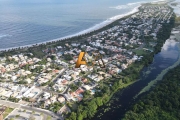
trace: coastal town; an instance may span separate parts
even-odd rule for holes
[[[59,45],[55,47],[50,47],[40,51],[46,55],[44,57],[40,58],[32,53],[21,53],[13,55],[8,55],[0,58],[0,104],[12,110],[3,119],[9,120],[21,118],[22,119],[33,119],[50,120],[65,119],[71,112],[75,111],[82,101],[88,101],[96,96],[101,95],[104,91],[104,86],[111,88],[113,86],[115,78],[119,78],[123,77],[122,72],[134,64],[139,63],[143,60],[144,56],[153,52],[158,40],[157,35],[162,28],[162,24],[169,24],[173,15],[174,15],[173,10],[166,4],[152,4],[148,3],[139,7],[139,12],[124,18],[118,20],[114,26],[85,38],[85,41],[81,42],[75,42],[67,43],[63,46]],[[91,65],[81,65],[80,68],[75,68],[76,63],[80,52],[87,52],[85,59]],[[99,53],[102,57],[102,61],[106,67],[101,67],[100,63],[100,59],[96,60],[94,66],[89,62],[94,59],[93,55]],[[126,81],[120,81],[122,85],[126,83]]]

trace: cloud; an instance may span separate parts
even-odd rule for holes
[[[163,44],[162,50],[167,51],[170,47],[174,47],[176,44],[177,43],[173,40],[167,40],[164,45]]]

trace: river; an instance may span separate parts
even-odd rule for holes
[[[131,85],[123,90],[121,90],[115,94],[111,100],[110,99],[109,106],[110,107],[106,106],[101,107],[92,120],[101,120],[99,119],[106,120],[118,120],[122,119],[127,110],[140,98],[145,94],[142,94],[135,99],[135,97],[142,89],[148,85],[148,83],[155,79],[163,70],[173,65],[179,58],[179,43],[174,41],[175,40],[166,40],[166,41],[162,48],[161,52],[160,52],[154,56],[154,58],[153,63],[148,66],[149,67],[144,67],[142,71],[140,73],[140,80]],[[105,109],[107,110],[104,114]]]

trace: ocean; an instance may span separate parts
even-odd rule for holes
[[[175,6],[171,6],[173,5],[169,4],[174,10],[175,14],[178,16],[180,16],[180,0],[176,0],[175,3],[179,3]]]
[[[113,19],[117,19],[117,15],[121,15],[121,18],[125,14],[133,11],[138,6],[142,3],[154,1],[155,0],[146,0],[142,1],[138,0],[128,0],[124,1],[116,0],[66,0],[63,1],[59,0],[0,0],[0,50],[16,47],[25,46],[45,42],[53,40],[57,40],[60,38],[76,34],[87,32],[92,30],[103,26]]]

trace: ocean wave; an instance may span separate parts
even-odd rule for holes
[[[15,49],[17,48],[21,48],[30,47],[34,45],[46,44],[47,43],[55,41],[63,40],[71,38],[77,36],[83,35],[94,31],[102,28],[110,24],[118,19],[119,19],[134,13],[137,12],[138,12],[139,9],[138,9],[141,5],[134,7],[130,12],[123,14],[112,17],[98,24],[94,25],[94,26],[89,28],[77,33],[63,37],[47,41],[34,44],[25,45],[23,46],[13,47],[2,49],[0,49],[0,51],[9,50]]]
[[[144,1],[139,1],[141,2],[137,2],[129,3],[125,5],[119,5],[114,7],[110,7],[110,8],[119,9],[123,9],[132,8],[143,3],[147,3]]]
[[[4,38],[5,37],[11,37],[13,35],[5,34],[0,34],[0,39]]]
[[[123,5],[127,7],[128,5],[129,7],[127,8],[130,8],[131,5],[131,11],[127,13],[118,15],[110,18],[104,21],[89,28],[77,33],[66,36],[60,38],[52,39],[47,41],[41,42],[35,44],[31,44],[20,46],[15,47],[3,48],[5,49],[1,48],[0,47],[0,51],[9,50],[11,50],[17,48],[21,48],[30,47],[34,45],[46,44],[47,43],[55,41],[63,40],[77,36],[83,35],[87,33],[89,33],[96,30],[100,29],[109,24],[113,22],[118,19],[123,18],[125,16],[132,14],[136,12],[138,12],[138,8],[140,7],[142,3],[148,3],[144,1],[140,1],[142,2],[127,3],[129,4]],[[12,36],[10,35],[1,35],[0,33],[0,40],[3,37]],[[114,8],[120,9],[120,7],[118,8],[118,6],[114,7],[110,7],[113,8]],[[159,0],[160,1],[165,1],[163,0]],[[157,1],[155,2],[158,2],[158,0]]]
[[[141,1],[139,2],[135,2],[129,3],[125,5],[119,5],[114,7],[110,7],[110,8],[119,9],[125,9],[134,8],[134,7],[143,3],[150,3],[146,1]],[[168,0],[158,0],[154,1],[149,1],[152,3],[161,2],[166,1]]]
[[[169,1],[167,0],[159,0],[155,1],[150,2],[152,3],[161,2]]]

